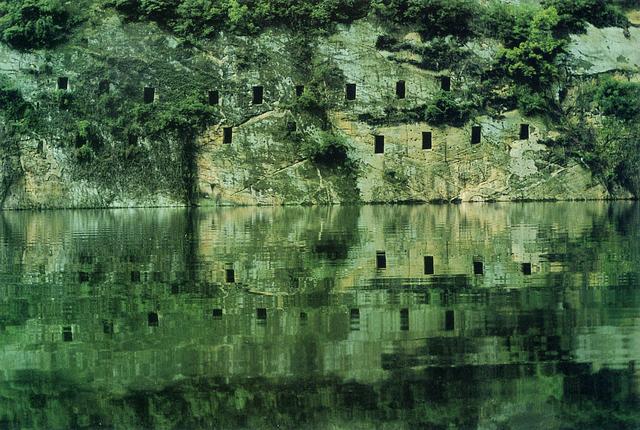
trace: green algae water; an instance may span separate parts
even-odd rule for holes
[[[451,206],[382,206],[311,208],[155,209],[0,213],[0,429],[143,428],[174,429],[430,429],[640,429],[640,208],[636,203],[586,203],[470,204]]]

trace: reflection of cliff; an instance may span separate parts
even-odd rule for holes
[[[196,421],[173,421],[179,416],[205,417],[215,412],[227,426],[272,427],[283,419],[287,428],[301,422],[334,423],[338,428],[354,418],[364,426],[380,420],[399,426],[444,423],[462,416],[459,425],[488,426],[498,417],[545,415],[548,408],[558,415],[548,428],[558,427],[563,415],[585,412],[568,410],[562,399],[601,401],[589,397],[586,386],[616,382],[622,401],[635,405],[640,378],[635,362],[640,359],[640,292],[638,288],[638,210],[632,204],[474,205],[448,206],[235,209],[210,211],[162,210],[32,213],[3,213],[0,230],[0,422],[18,428],[37,410],[33,427],[45,427],[60,408],[60,424],[51,427],[94,426],[116,408],[125,411],[106,426],[200,427]],[[424,274],[424,256],[433,256],[434,275]],[[376,252],[385,251],[386,269],[376,269]],[[483,263],[483,274],[474,275],[474,261]],[[533,264],[531,276],[522,272],[524,262]],[[236,282],[227,282],[231,269]]]
[[[628,371],[601,371],[590,375],[588,367],[566,366],[549,376],[543,375],[550,369],[539,366],[479,366],[455,368],[434,368],[424,372],[394,376],[368,385],[331,378],[271,380],[267,379],[228,380],[200,378],[173,383],[157,391],[132,390],[126,393],[116,393],[87,389],[72,377],[56,374],[32,373],[19,375],[13,383],[0,385],[0,423],[5,428],[151,428],[170,429],[225,428],[269,429],[330,428],[338,429],[369,428],[406,429],[419,428],[475,428],[486,429],[505,428],[522,429],[530,427],[555,429],[574,428],[631,429],[640,424],[640,399]]]

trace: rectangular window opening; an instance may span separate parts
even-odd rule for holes
[[[448,76],[443,76],[440,78],[441,82],[441,89],[444,91],[450,91],[451,89],[451,78]]]
[[[383,154],[384,152],[385,139],[384,136],[378,135],[376,135],[374,141],[375,145],[374,152],[376,154]]]
[[[253,94],[252,99],[252,104],[257,105],[263,104],[263,100],[264,92],[263,86],[254,86],[252,90]]]
[[[522,263],[521,268],[523,274],[526,275],[531,275],[532,273],[532,264],[530,263]]]
[[[267,309],[265,308],[257,308],[256,311],[256,316],[259,321],[266,321],[267,319]]]
[[[476,125],[472,127],[471,145],[472,144],[479,144],[481,141],[481,126]]]
[[[426,275],[430,275],[434,274],[434,257],[432,256],[424,256],[424,274]]]
[[[433,149],[432,148],[432,132],[428,131],[426,132],[422,132],[422,149],[427,150]]]
[[[146,104],[150,104],[154,103],[155,99],[155,88],[151,87],[145,87],[144,90],[144,103]]]
[[[69,78],[67,77],[59,77],[57,81],[57,86],[58,90],[62,90],[64,91],[68,90],[69,84]]]
[[[352,83],[348,83],[350,84],[346,84],[346,99],[351,101],[356,99],[356,84]]]
[[[98,92],[101,94],[105,94],[110,92],[110,81],[108,80],[101,80],[98,86]]]
[[[305,88],[305,86],[303,85],[296,85],[295,88],[295,92],[297,97],[301,97],[303,95]]]
[[[400,80],[396,82],[396,95],[398,99],[404,99],[406,96],[406,83],[404,80]]]
[[[377,251],[376,254],[376,268],[379,269],[385,269],[386,267],[386,253],[383,251]]]
[[[224,127],[223,130],[223,143],[226,144],[231,144],[233,139],[233,128],[231,127]]]
[[[219,308],[214,308],[212,311],[212,315],[213,319],[217,320],[221,320],[223,316],[223,309]]]
[[[210,90],[208,93],[208,104],[211,106],[219,105],[220,101],[220,95],[218,90]]]
[[[528,140],[529,138],[529,124],[521,124],[520,126],[519,139],[522,140]]]

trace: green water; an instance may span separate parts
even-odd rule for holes
[[[640,429],[640,207],[634,203],[576,203],[306,208],[166,209],[0,213],[0,429],[139,428],[374,429],[538,429]]]

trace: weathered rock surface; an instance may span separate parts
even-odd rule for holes
[[[341,101],[328,115],[330,128],[350,140],[358,167],[355,177],[337,169],[323,169],[302,155],[296,139],[291,138],[290,124],[296,123],[295,134],[316,135],[319,128],[290,110],[296,86],[306,82],[290,52],[297,41],[285,32],[269,32],[254,38],[222,36],[216,43],[195,48],[186,47],[153,24],[124,23],[113,14],[86,28],[71,43],[49,53],[22,54],[0,45],[0,71],[17,83],[27,98],[35,99],[36,94],[55,93],[55,76],[70,76],[70,93],[82,98],[107,75],[113,92],[126,95],[147,85],[156,86],[158,102],[168,101],[176,91],[194,91],[203,96],[209,88],[220,89],[219,121],[197,138],[193,164],[182,162],[183,143],[171,136],[161,139],[141,138],[139,145],[145,149],[145,159],[132,166],[125,165],[110,173],[107,159],[100,171],[75,159],[73,144],[60,137],[55,129],[65,118],[42,107],[42,115],[51,117],[51,131],[29,135],[14,143],[0,131],[2,145],[0,169],[0,194],[2,208],[97,207],[182,205],[186,203],[184,177],[188,174],[194,177],[195,203],[204,205],[311,204],[416,201],[483,201],[600,199],[630,196],[604,188],[581,161],[559,157],[542,142],[552,133],[541,120],[510,112],[497,119],[482,116],[460,128],[436,126],[422,122],[371,124],[365,117],[384,118],[386,107],[416,109],[440,92],[440,75],[451,76],[453,87],[465,88],[467,78],[464,70],[437,73],[423,70],[375,48],[376,37],[383,32],[367,19],[339,29],[336,34],[318,41],[317,52],[338,65],[348,83],[357,84],[357,100]],[[640,30],[632,27],[630,41],[617,29],[591,29],[573,39],[572,54],[583,60],[577,73],[592,74],[624,67],[638,71]],[[251,105],[251,86],[264,85],[264,104]],[[483,59],[496,48],[480,41],[469,46]],[[397,99],[394,87],[399,79],[406,82],[407,98]],[[482,126],[481,143],[471,145],[471,126]],[[385,136],[384,154],[374,154],[375,135]],[[530,124],[530,139],[519,140],[518,131],[521,123]],[[432,149],[422,149],[422,132],[432,132]],[[233,127],[233,143],[223,144],[223,127]],[[420,44],[419,36],[409,32],[404,39]],[[50,68],[48,75],[33,72]],[[107,139],[109,146],[120,143]]]
[[[626,71],[638,73],[640,69],[640,28],[636,27],[629,27],[625,36],[625,30],[621,28],[597,28],[589,24],[586,33],[572,36],[572,40],[569,51],[577,60],[575,74],[595,74],[613,71]]]

